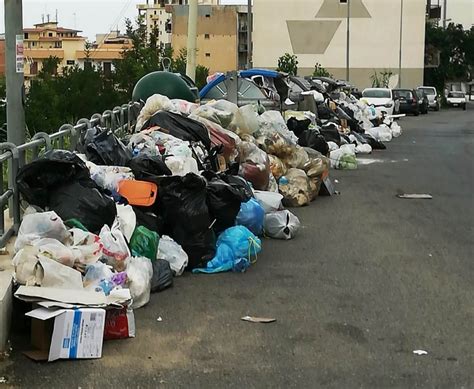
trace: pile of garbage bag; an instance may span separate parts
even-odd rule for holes
[[[25,166],[18,172],[17,183],[22,198],[28,205],[16,239],[14,263],[16,281],[19,285],[98,292],[110,297],[125,293],[130,298],[121,300],[121,305],[129,310],[147,305],[151,293],[161,291],[173,285],[173,279],[188,270],[194,273],[244,272],[255,263],[262,248],[262,237],[287,240],[295,237],[300,227],[300,220],[285,207],[307,206],[319,196],[331,169],[357,169],[357,154],[370,153],[401,133],[401,128],[390,118],[378,117],[373,109],[352,97],[341,94],[339,100],[333,101],[317,92],[317,112],[269,111],[263,112],[251,105],[240,107],[227,101],[214,101],[201,106],[159,95],[151,96],[143,107],[134,133],[122,140],[106,128],[95,127],[88,130],[81,139],[76,152],[52,149]]]

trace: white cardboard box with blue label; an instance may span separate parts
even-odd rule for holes
[[[28,316],[41,321],[46,321],[54,319],[54,326],[49,347],[48,361],[54,361],[58,359],[83,359],[100,358],[102,354],[102,350],[105,321],[105,310],[100,308],[58,309],[49,309],[41,307],[25,314]]]

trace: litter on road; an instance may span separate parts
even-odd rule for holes
[[[397,196],[398,198],[407,199],[431,199],[433,198],[432,195],[428,194],[398,194]]]
[[[428,355],[428,352],[424,350],[414,350],[413,353],[414,354],[418,356],[427,355]]]
[[[323,91],[314,93],[316,111],[267,111],[260,105],[239,106],[225,100],[213,101],[200,105],[159,95],[150,96],[143,106],[133,133],[120,139],[110,128],[92,127],[81,138],[76,151],[49,150],[21,168],[17,177],[18,188],[23,200],[29,204],[18,232],[13,261],[17,286],[15,297],[37,305],[27,316],[32,318],[32,349],[27,353],[31,358],[52,361],[58,359],[101,358],[103,341],[137,337],[133,310],[146,306],[155,292],[162,292],[173,285],[173,279],[186,273],[211,274],[230,271],[242,274],[251,269],[268,238],[287,240],[296,238],[302,222],[286,207],[307,206],[319,197],[337,194],[330,178],[330,169],[358,169],[358,155],[385,149],[385,143],[402,134],[402,129],[394,119],[364,102],[342,92],[335,95]],[[241,320],[257,323],[272,323],[276,318],[245,316]],[[44,329],[55,324],[52,335]]]

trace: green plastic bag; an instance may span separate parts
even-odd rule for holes
[[[143,226],[136,227],[130,240],[130,247],[132,255],[138,257],[144,257],[148,258],[153,261],[156,261],[159,239],[159,235],[155,232],[150,230]]]
[[[350,170],[357,169],[357,160],[355,155],[352,155],[346,154],[342,156],[341,157],[339,161],[339,169],[346,169]]]
[[[69,219],[63,223],[70,228],[78,228],[86,232],[89,232],[85,226],[77,219],[75,218],[71,218],[73,219]]]

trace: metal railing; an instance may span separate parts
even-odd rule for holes
[[[62,125],[57,132],[50,134],[43,132],[36,133],[30,141],[19,146],[6,142],[0,144],[0,248],[4,248],[10,238],[17,233],[21,222],[21,211],[20,196],[17,188],[16,179],[19,170],[26,164],[37,158],[43,152],[53,149],[63,149],[74,151],[78,143],[82,139],[87,129],[97,126],[109,129],[119,137],[132,133],[140,110],[140,103],[131,102],[105,111],[101,114],[95,113],[90,119],[84,118],[77,121],[76,125],[68,124]],[[9,216],[12,220],[11,226],[5,231],[5,209],[8,204]],[[8,163],[7,170],[3,168]]]

